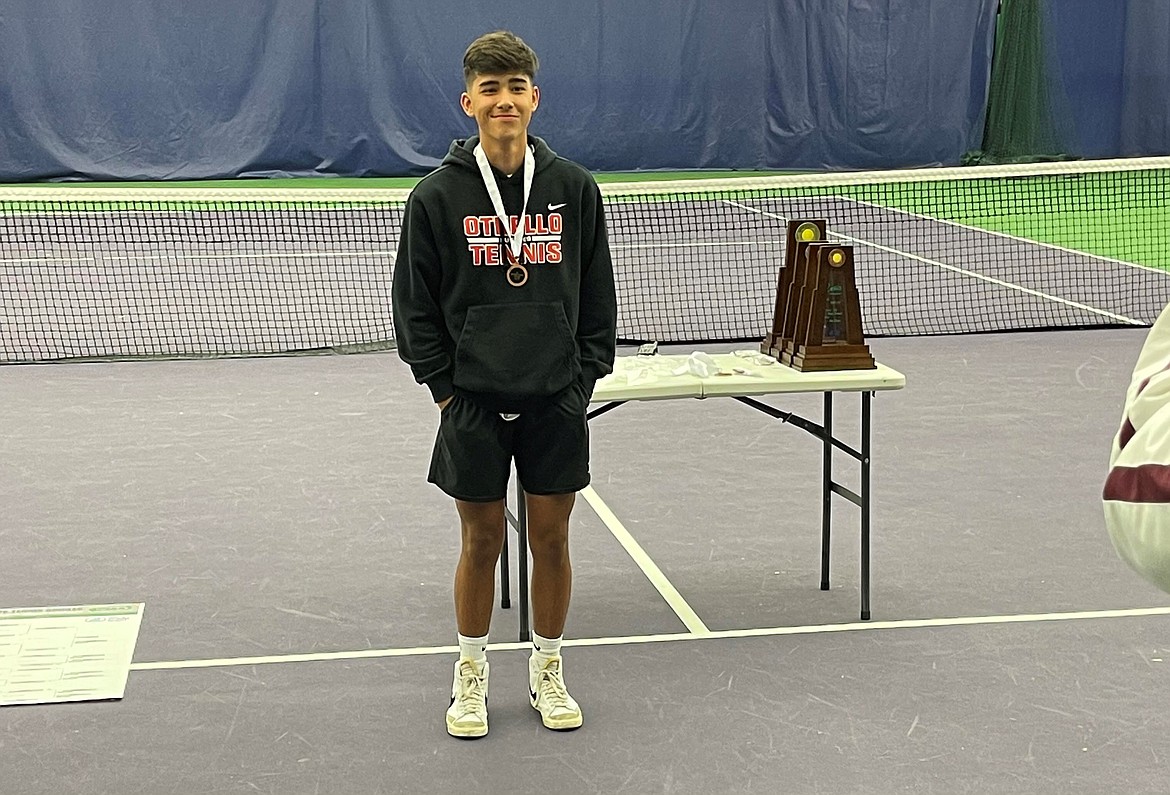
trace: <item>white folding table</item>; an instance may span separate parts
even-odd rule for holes
[[[876,391],[896,390],[905,387],[905,375],[879,363],[875,369],[816,372],[800,372],[753,351],[738,351],[733,353],[680,355],[618,356],[613,373],[598,381],[590,404],[601,404],[587,412],[591,420],[629,401],[646,401],[688,398],[730,397],[783,422],[800,427],[822,442],[822,523],[821,590],[828,590],[832,495],[837,494],[860,508],[861,620],[870,620],[870,548],[871,398]],[[521,484],[516,484],[516,514],[506,507],[507,522],[517,531],[519,568],[520,641],[530,640],[528,557],[525,506]],[[859,450],[833,436],[833,399],[836,392],[860,392],[861,429]],[[765,395],[823,392],[823,418],[820,424],[754,399]],[[861,463],[860,494],[833,480],[832,449],[836,447]],[[506,537],[500,564],[502,607],[510,607],[508,546]]]

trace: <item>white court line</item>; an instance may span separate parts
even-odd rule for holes
[[[1053,613],[1001,615],[883,621],[875,621],[835,624],[676,633],[600,638],[566,639],[562,645],[580,647],[634,645],[652,643],[840,633],[858,631],[877,631],[940,627],[998,625],[1007,624],[1159,616],[1170,616],[1170,607],[1162,607]],[[130,671],[172,670],[255,665],[263,664],[440,655],[457,653],[458,646],[444,646],[368,650],[177,661],[131,663]],[[531,648],[527,641],[490,644],[490,650],[518,650]]]
[[[457,645],[447,646],[407,648],[395,649],[377,649],[343,652],[313,653],[181,661],[168,661],[137,663],[132,663],[130,667],[131,671],[164,670],[174,670],[198,668],[240,666],[278,663],[313,662],[411,656],[420,656],[456,653],[460,650]],[[508,644],[490,644],[491,649],[527,648],[532,644],[516,642]]]
[[[168,258],[174,261],[203,260],[232,260],[277,258],[284,259],[345,258],[368,257],[385,257],[393,261],[397,254],[393,251],[321,252],[273,252],[216,254],[212,255],[174,254]],[[85,258],[0,258],[0,264],[41,262],[39,263],[96,263],[98,258],[87,257]],[[159,256],[146,256],[142,255],[128,256],[124,255],[110,256],[104,255],[99,258],[104,262],[159,262]]]
[[[96,263],[96,259],[89,257],[83,257],[81,258],[0,258],[0,264],[37,263]]]
[[[271,251],[273,252],[238,253],[207,255],[192,255],[180,253],[172,255],[175,261],[198,260],[227,260],[273,258],[290,259],[339,258],[347,258],[381,256],[393,258],[396,252],[384,251],[337,252],[289,252]],[[102,256],[104,261],[137,261],[154,262],[159,260],[158,256]]]
[[[626,529],[608,506],[604,503],[591,486],[587,486],[580,492],[593,510],[623,547],[691,633],[697,636],[708,636],[711,632],[704,623],[669,581],[660,569]]]
[[[664,248],[701,248],[706,249],[720,247],[748,247],[783,246],[783,242],[775,240],[761,240],[759,241],[700,241],[672,243],[668,242],[640,244],[614,244],[609,247],[615,250],[657,249]]]
[[[1122,322],[1137,326],[1147,325],[1132,318],[1039,291],[952,265],[889,247],[870,241],[830,231],[829,236],[890,253],[936,267],[1044,299]],[[729,204],[748,211],[785,221],[790,219],[781,215],[750,207],[731,200],[724,200]]]

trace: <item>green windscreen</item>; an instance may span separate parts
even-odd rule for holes
[[[1074,159],[1078,154],[1079,146],[1050,23],[1052,8],[1051,0],[1002,0],[997,27],[984,135],[980,150],[968,153],[965,164],[1002,164]]]

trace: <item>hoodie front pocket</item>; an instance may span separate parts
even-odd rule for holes
[[[561,302],[532,302],[482,305],[469,307],[457,346],[454,385],[469,391],[510,395],[519,398],[553,395],[575,379],[580,370],[575,341]]]

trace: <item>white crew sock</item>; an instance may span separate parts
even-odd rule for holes
[[[533,642],[533,651],[532,656],[536,660],[538,668],[543,668],[546,663],[550,660],[560,656],[560,648],[562,643],[563,635],[553,639],[543,637],[534,632],[532,636]]]
[[[458,640],[461,659],[470,659],[478,664],[486,661],[486,650],[488,642],[488,636],[476,637],[468,637],[458,633]]]

